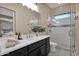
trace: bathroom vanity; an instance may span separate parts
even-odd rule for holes
[[[12,34],[16,32],[16,22],[15,18],[16,20],[15,15],[16,11],[8,9],[9,8],[1,7],[0,5],[0,11],[1,9],[0,16],[0,55],[3,56],[44,56],[48,55],[48,54],[50,50],[49,35],[34,36],[29,38],[25,37],[22,37],[23,40],[22,40],[15,39],[15,38],[15,37],[10,38],[13,39],[13,40],[8,40],[10,39],[6,37],[14,35],[16,34]],[[6,39],[8,41],[6,45]],[[14,39],[16,40],[15,42]],[[25,24],[24,26],[26,26]]]
[[[2,54],[0,55],[5,56],[44,56],[48,55],[48,54],[50,50],[49,36],[47,35],[42,35],[44,36],[39,36],[31,38],[23,38],[23,40],[19,40],[20,43],[13,47],[3,49]]]

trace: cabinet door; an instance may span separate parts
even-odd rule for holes
[[[40,49],[39,48],[29,53],[29,56],[39,56],[40,54]]]
[[[50,40],[51,39],[47,38],[46,49],[47,49],[46,53],[47,51],[47,55],[50,51]]]
[[[46,51],[47,49],[46,53],[47,51],[47,55],[50,51],[50,43],[47,43]]]
[[[44,45],[40,47],[40,50],[41,54],[39,55],[44,56],[46,55],[46,45],[44,43]]]
[[[39,48],[41,48],[39,47],[45,44],[45,39],[44,39],[40,41],[39,41],[28,46],[29,50],[29,52],[30,52]]]

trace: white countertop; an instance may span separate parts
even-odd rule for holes
[[[41,40],[45,38],[49,37],[49,35],[44,35],[40,36],[36,36],[29,38],[23,38],[23,40],[19,40],[19,44],[15,45],[14,47],[2,49],[0,55],[8,54],[9,53],[16,50],[21,48],[25,46],[27,46],[31,44]]]

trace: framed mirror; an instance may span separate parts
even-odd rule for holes
[[[15,11],[4,7],[0,6],[0,37],[7,35],[12,35],[10,34],[15,33],[16,26],[14,25],[16,25],[15,18]]]

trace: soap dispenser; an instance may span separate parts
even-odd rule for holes
[[[22,40],[20,31],[18,34],[18,40]]]

